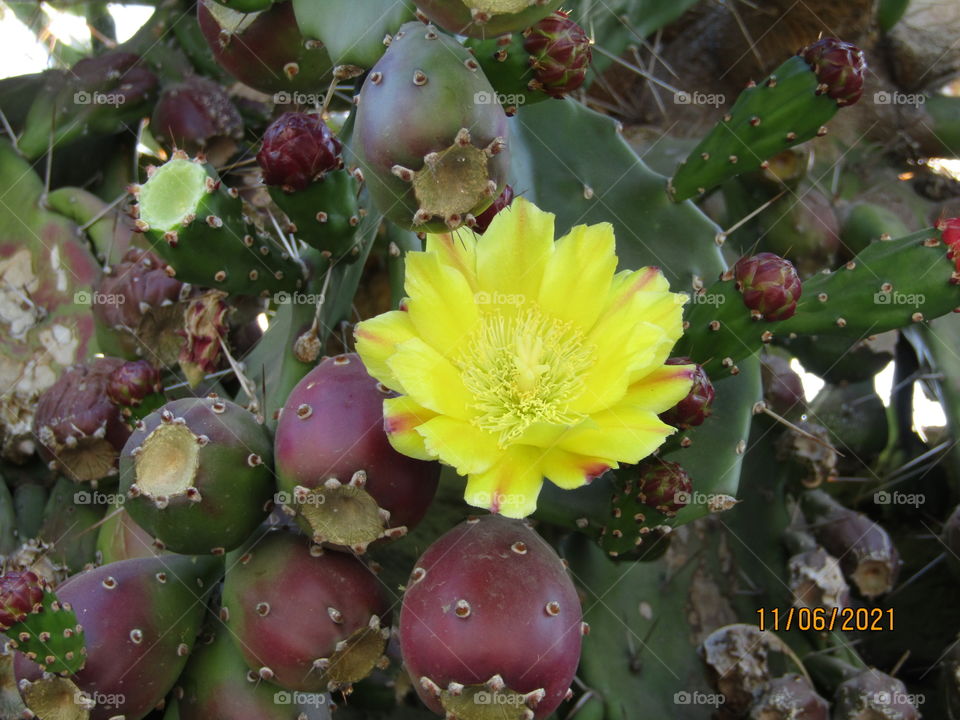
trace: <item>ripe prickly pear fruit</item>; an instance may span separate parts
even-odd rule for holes
[[[287,1],[275,2],[269,9],[247,13],[226,7],[211,0],[201,0],[197,4],[198,19],[201,30],[217,63],[229,73],[245,84],[265,93],[278,93],[277,102],[290,102],[290,92],[314,92],[330,83],[332,65],[329,57],[321,42],[305,39],[298,28],[292,3]]]
[[[179,720],[217,720],[221,718],[235,720],[327,720],[331,717],[332,704],[328,695],[295,693],[279,690],[272,684],[262,682],[259,676],[249,670],[229,630],[219,627],[216,636],[207,642],[199,642],[177,684],[176,694],[179,698]]]
[[[134,520],[174,552],[221,554],[242,544],[265,518],[273,487],[271,470],[272,452],[269,437],[261,421],[249,411],[229,401],[212,397],[174,400],[140,421],[122,452],[120,489],[127,494],[126,509]]]
[[[201,76],[190,76],[182,82],[171,85],[163,91],[154,109],[150,126],[156,138],[167,145],[194,153],[201,151],[218,140],[238,140],[242,138],[244,126],[239,112],[224,89],[218,83]]]
[[[548,15],[560,5],[560,0],[509,0],[505,3],[494,0],[419,0],[418,7],[430,20],[449,32],[478,38],[491,37],[521,30],[535,23],[542,18]]]
[[[937,224],[937,229],[941,231],[941,236],[944,243],[948,248],[947,257],[954,261],[958,273],[960,273],[960,218],[948,218],[939,220]]]
[[[237,559],[232,555],[224,586],[221,619],[237,641],[236,645],[250,668],[260,678],[292,691],[321,692],[330,689],[344,689],[367,676],[381,659],[390,630],[380,625],[388,609],[380,581],[360,560],[349,554],[325,551],[305,538],[285,531],[270,533],[250,549],[237,551]]]
[[[864,54],[856,45],[830,37],[824,37],[797,52],[813,69],[819,82],[818,93],[824,93],[835,100],[838,106],[850,105],[856,103],[861,98],[867,67]]]
[[[750,709],[749,720],[830,720],[830,704],[816,692],[807,679],[797,674],[788,674],[769,681],[757,691],[757,696]]]
[[[400,537],[421,520],[433,498],[439,479],[439,465],[402,455],[391,446],[383,425],[383,401],[394,394],[371,377],[356,353],[326,358],[295,386],[282,410],[276,431],[274,448],[278,486],[289,512],[296,512],[301,526],[317,541],[347,546],[361,553],[375,539]]]
[[[713,385],[702,366],[695,364],[689,357],[675,357],[667,360],[665,364],[672,365],[688,366],[693,383],[689,394],[675,406],[659,416],[666,423],[680,429],[688,429],[692,427],[701,425],[712,413],[712,405],[715,394]]]
[[[511,185],[506,184],[501,193],[493,203],[485,210],[476,217],[476,223],[474,227],[475,232],[482,233],[486,231],[495,216],[502,210],[511,205],[514,197],[514,192]]]
[[[495,515],[470,519],[449,531],[426,550],[413,570],[403,598],[399,634],[405,665],[423,702],[434,712],[466,720],[545,718],[553,712],[567,695],[579,661],[583,628],[580,601],[563,563],[551,547],[525,523]]]
[[[161,376],[160,371],[146,360],[126,361],[112,373],[106,387],[106,393],[111,402],[118,406],[125,417],[130,417],[136,411],[138,417],[146,414],[144,410],[150,411],[163,402]]]
[[[530,89],[542,91],[554,98],[561,98],[582,86],[592,58],[591,43],[585,31],[576,23],[569,19],[569,13],[558,10],[523,30],[524,48],[529,55],[534,77],[529,84]]]
[[[135,720],[145,717],[167,694],[182,671],[200,628],[205,609],[204,595],[214,586],[222,565],[214,558],[170,555],[160,558],[134,559],[99,567],[74,576],[58,587],[56,593],[64,607],[69,604],[84,632],[87,664],[68,678],[91,703],[95,698],[99,703],[90,711],[89,720],[106,720],[119,717]],[[35,664],[19,653],[15,661],[15,670],[21,693],[30,709],[42,718],[64,716],[57,714],[69,708],[76,712],[74,693],[45,692],[48,681]]]
[[[85,663],[84,632],[70,606],[61,602],[44,581],[32,571],[8,572],[0,577],[0,632],[7,636],[9,649],[18,651],[24,658],[37,663],[43,672],[67,674],[79,670]]]
[[[61,469],[74,481],[95,481],[116,473],[116,463],[119,453],[130,434],[118,407],[112,403],[106,393],[111,374],[125,363],[122,359],[102,357],[68,369],[55,383],[40,396],[34,420],[34,432],[42,444],[51,467]]]
[[[182,340],[176,333],[183,325],[183,307],[181,303],[190,291],[190,286],[171,276],[166,269],[166,264],[155,254],[147,250],[130,248],[120,262],[106,269],[94,289],[94,297],[109,301],[92,303],[93,316],[97,324],[97,334],[101,347],[110,348],[115,355],[132,358],[145,354],[162,364],[169,365],[176,361]]]
[[[290,192],[307,188],[313,181],[322,178],[325,173],[342,167],[341,151],[343,146],[320,115],[301,112],[286,112],[272,122],[264,134],[261,148],[257,155],[257,161],[263,173],[264,183]]]
[[[96,551],[99,564],[105,565],[127,559],[150,557],[163,554],[152,535],[137,524],[122,505],[118,502],[109,507],[106,516],[100,525],[97,537]]]
[[[231,293],[251,294],[293,290],[302,284],[302,267],[270,235],[252,234],[244,219],[242,202],[236,189],[226,188],[213,168],[204,164],[199,158],[189,159],[185,153],[177,150],[166,164],[152,170],[146,183],[132,190],[138,202],[137,230],[146,234],[155,249],[173,269],[177,279]]]
[[[476,215],[486,209],[503,189],[509,165],[507,117],[474,56],[452,38],[428,26],[415,22],[403,25],[393,38],[388,50],[369,73],[360,92],[354,136],[373,199],[388,218],[405,227],[434,233],[473,224]]]
[[[802,290],[801,282],[792,263],[785,259],[772,253],[759,253],[753,256],[741,258],[736,264],[733,271],[737,286],[743,297],[743,301],[755,319],[761,318],[767,321],[777,321],[784,320],[794,315]]]
[[[679,464],[657,459],[638,466],[639,482],[639,491],[642,496],[641,501],[645,504],[658,510],[668,516],[674,515],[690,502],[690,495],[693,488],[691,478]]]

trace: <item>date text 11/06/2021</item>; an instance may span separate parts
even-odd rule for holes
[[[759,630],[788,631],[792,629],[820,631],[862,632],[867,631],[892,631],[894,627],[894,609],[845,607],[832,609],[803,607],[784,610],[777,608],[761,608],[757,610]]]

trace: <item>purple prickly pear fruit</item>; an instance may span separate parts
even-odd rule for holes
[[[549,545],[524,522],[493,515],[470,519],[452,529],[430,546],[415,564],[404,594],[399,631],[403,660],[422,700],[434,712],[471,720],[491,720],[495,718],[544,718],[550,715],[567,695],[579,661],[583,626],[580,600],[561,560]],[[503,714],[507,707],[515,714]]]
[[[269,534],[238,558],[232,556],[224,585],[221,618],[237,641],[236,645],[250,669],[261,678],[293,691],[314,692],[346,688],[367,676],[382,658],[389,630],[380,623],[389,610],[380,581],[360,560],[349,554],[325,551],[305,538],[285,531],[276,531]]]
[[[221,342],[226,340],[228,332],[226,317],[229,311],[229,307],[224,300],[226,293],[216,290],[212,290],[191,300],[184,313],[184,329],[180,332],[187,340],[180,349],[179,363],[189,383],[194,387],[200,383],[208,373],[218,370],[221,357]]]
[[[138,407],[150,396],[162,392],[161,372],[146,360],[126,361],[114,371],[109,378],[106,390],[107,395],[112,402],[123,409],[127,415],[130,408]]]
[[[329,720],[333,707],[328,695],[278,692],[276,686],[263,682],[249,670],[230,632],[225,628],[218,628],[217,635],[208,642],[198,642],[187,666],[177,683],[177,695],[179,699],[179,720],[293,720]]]
[[[824,37],[797,52],[811,67],[817,76],[819,84],[817,92],[835,99],[839,106],[851,105],[857,102],[862,95],[864,80],[867,68],[864,54],[856,45],[830,37]]]
[[[493,37],[522,30],[548,15],[560,5],[560,0],[510,0],[506,3],[488,0],[419,0],[418,7],[430,20],[449,32],[479,38]]]
[[[388,218],[407,228],[437,233],[475,222],[475,216],[485,210],[503,190],[509,165],[507,117],[478,62],[465,47],[433,27],[416,22],[404,24],[393,38],[389,48],[367,76],[360,93],[354,137],[372,197]]]
[[[141,420],[122,451],[120,488],[128,497],[125,508],[136,522],[174,552],[221,554],[242,544],[266,517],[273,488],[271,469],[272,451],[269,437],[260,419],[247,410],[229,401],[210,397],[173,400]]]
[[[305,189],[316,179],[322,177],[325,173],[342,167],[341,143],[319,115],[299,112],[287,112],[275,120],[266,130],[261,148],[257,155],[257,161],[263,172],[264,182],[268,185],[280,187],[288,192]]]
[[[201,30],[218,64],[243,83],[264,93],[278,93],[276,102],[290,102],[288,93],[297,91],[317,92],[317,88],[326,87],[331,78],[332,63],[321,42],[304,38],[297,25],[292,2],[276,2],[269,9],[253,13],[241,13],[210,0],[200,0],[197,4],[198,19]]]
[[[712,405],[715,394],[714,387],[703,367],[694,363],[689,357],[675,357],[667,360],[666,365],[672,365],[689,366],[693,384],[688,395],[675,406],[659,416],[666,423],[680,429],[688,429],[692,427],[701,425],[712,413]]]
[[[798,674],[788,674],[769,681],[758,692],[749,714],[750,720],[830,720],[830,704],[815,691],[808,680]]]
[[[482,233],[486,231],[495,216],[502,210],[511,205],[514,197],[514,192],[511,185],[506,184],[501,193],[493,203],[485,210],[476,217],[476,223],[473,228],[475,232]]]
[[[540,90],[555,98],[561,98],[582,86],[592,58],[591,42],[585,31],[576,23],[569,19],[569,14],[558,10],[523,31],[524,48],[529,55],[534,77],[529,84],[530,90]]]
[[[204,597],[214,585],[222,566],[215,558],[168,555],[156,558],[134,559],[99,567],[74,576],[58,587],[56,593],[62,603],[71,607],[84,632],[87,653],[85,666],[69,678],[78,690],[97,703],[90,712],[89,720],[106,720],[119,717],[135,720],[145,717],[167,694],[182,671],[200,628],[205,609]],[[15,662],[15,671],[21,692],[31,710],[41,717],[77,717],[57,714],[69,707],[76,713],[75,696],[42,691],[48,681],[33,662],[18,653]]]
[[[161,95],[154,109],[150,125],[157,139],[173,147],[183,149],[193,155],[217,141],[227,140],[234,141],[242,138],[244,126],[239,112],[224,89],[216,82],[200,76],[190,76],[182,82],[167,87]]]
[[[21,622],[31,613],[42,600],[44,595],[43,586],[38,576],[27,570],[26,572],[11,572],[0,576],[0,632],[4,632],[16,624]]]
[[[162,365],[175,363],[183,340],[177,333],[183,326],[183,300],[191,288],[170,275],[165,262],[148,250],[130,248],[119,263],[106,269],[94,289],[94,297],[106,301],[92,303],[93,315],[98,325],[98,337],[102,345],[116,346],[118,355],[129,357],[146,354]]]
[[[111,505],[98,531],[96,549],[98,564],[104,565],[129,559],[151,557],[165,553],[158,545],[153,536],[137,524],[121,504]]]
[[[282,410],[275,434],[274,454],[276,459],[277,482],[285,505],[297,513],[300,524],[317,541],[346,546],[362,553],[372,541],[400,536],[420,522],[432,500],[439,481],[439,464],[406,457],[392,447],[384,429],[383,400],[394,395],[371,377],[356,353],[327,358],[297,383]]]
[[[744,303],[755,319],[762,318],[767,321],[775,321],[784,320],[794,315],[802,290],[801,282],[792,263],[775,254],[765,252],[749,257],[743,257],[736,264],[733,270],[738,289],[742,294]]]
[[[693,487],[691,479],[685,470],[676,463],[655,459],[638,466],[640,500],[645,504],[658,510],[666,515],[673,515],[688,504]]]
[[[119,453],[130,434],[118,407],[111,402],[106,392],[111,376],[125,361],[115,358],[102,357],[68,369],[57,382],[40,396],[34,421],[34,431],[43,446],[45,455],[52,467],[60,468],[75,481],[95,481],[116,473],[116,463]]]

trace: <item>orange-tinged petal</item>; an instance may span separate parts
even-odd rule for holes
[[[406,307],[413,325],[422,339],[444,356],[449,357],[457,354],[479,318],[478,306],[472,289],[464,276],[457,270],[441,263],[438,255],[426,252],[412,252],[407,254],[405,268],[405,289],[408,296]]]
[[[438,416],[419,426],[416,431],[422,436],[425,446],[432,456],[453,467],[462,475],[482,472],[489,469],[499,458],[503,452],[498,446],[495,436],[478,428],[470,423],[443,416]]]
[[[653,370],[631,384],[621,404],[630,405],[659,414],[671,408],[681,401],[691,390],[696,365],[662,365]]]
[[[426,408],[442,415],[448,415],[460,419],[468,419],[471,415],[467,407],[470,397],[456,368],[445,358],[432,347],[419,338],[413,338],[397,346],[396,351],[387,361],[387,365],[402,385],[406,393],[416,402]]]
[[[426,244],[426,251],[437,254],[441,263],[456,270],[462,274],[475,292],[477,288],[476,261],[476,250],[477,236],[473,231],[466,229],[462,229],[449,233],[434,233],[428,234]]]
[[[391,445],[400,453],[422,460],[432,460],[436,457],[427,450],[422,437],[416,430],[420,425],[437,417],[435,413],[419,405],[408,396],[400,396],[384,400],[384,427]]]
[[[369,373],[386,386],[398,392],[405,392],[387,365],[387,360],[395,351],[398,344],[405,342],[415,336],[416,332],[410,320],[408,313],[400,311],[389,311],[358,324],[355,328],[356,349]]]
[[[576,226],[566,235],[557,241],[554,252],[547,263],[539,295],[539,302],[543,311],[561,320],[574,323],[586,333],[593,326],[603,309],[603,304],[598,299],[608,297],[617,263],[613,227],[607,223],[588,226]]]
[[[536,510],[536,501],[542,486],[543,478],[540,468],[541,450],[523,446],[512,446],[503,454],[498,462],[485,472],[469,475],[464,498],[468,504],[502,514],[512,518],[523,518]]]
[[[662,422],[656,413],[629,405],[621,404],[591,416],[591,421],[567,432],[558,442],[557,448],[584,455],[610,458],[621,463],[637,463],[660,446],[666,437],[675,432],[674,428]]]
[[[574,489],[584,486],[610,469],[618,467],[617,462],[597,457],[591,457],[555,448],[546,453],[542,460],[541,467],[544,475],[553,483],[563,489]]]
[[[522,295],[532,299],[538,296],[547,262],[554,249],[554,216],[541,210],[523,198],[517,198],[511,205],[498,213],[477,243],[477,271],[480,291],[508,296]],[[509,314],[517,311],[518,305],[506,303],[497,310]]]

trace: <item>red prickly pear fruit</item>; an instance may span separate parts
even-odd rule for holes
[[[839,106],[852,105],[861,98],[867,66],[863,52],[854,44],[830,37],[824,37],[797,52],[811,67],[817,76],[819,84],[818,93],[824,93],[835,100]]]
[[[93,315],[97,324],[97,335],[101,345],[117,349],[115,354],[131,358],[147,354],[160,364],[169,365],[176,361],[183,339],[175,333],[183,327],[183,301],[191,287],[170,276],[166,269],[166,263],[150,251],[131,247],[119,263],[106,269],[94,289],[93,298],[101,301],[92,303]]]
[[[762,318],[767,321],[779,321],[792,317],[796,310],[797,303],[802,293],[802,284],[792,263],[773,253],[763,252],[753,256],[741,258],[734,267],[734,275],[738,289],[742,294],[744,303],[756,319]]]
[[[269,436],[260,419],[247,410],[229,401],[211,397],[173,400],[140,421],[123,450],[120,463],[120,488],[128,497],[125,508],[136,522],[174,552],[222,554],[242,544],[266,517],[273,488],[271,468],[272,452]]]
[[[43,586],[37,575],[29,571],[24,572],[10,572],[0,576],[0,632],[4,632],[12,626],[23,621],[36,607],[42,601],[44,594]]]
[[[161,392],[162,388],[160,371],[149,362],[145,360],[128,361],[119,366],[110,376],[106,389],[107,395],[112,402],[122,408],[130,408],[140,406],[148,396]]]
[[[715,395],[714,387],[707,374],[701,365],[694,363],[689,357],[675,357],[667,360],[665,364],[670,365],[690,366],[690,375],[693,384],[687,396],[671,409],[660,415],[660,419],[664,422],[680,429],[688,429],[692,427],[701,425],[712,413],[712,405]]]
[[[485,210],[503,190],[509,168],[508,127],[506,115],[492,87],[473,55],[453,38],[419,22],[406,23],[395,34],[389,47],[367,76],[360,92],[354,135],[356,147],[373,200],[389,219],[406,228],[429,232],[444,232],[474,223],[475,216]]]
[[[274,452],[280,501],[298,515],[299,524],[317,541],[348,547],[360,552],[377,539],[398,537],[419,523],[433,499],[439,480],[439,464],[406,457],[392,448],[383,426],[383,401],[394,394],[370,377],[358,355],[352,354],[326,358],[295,386],[282,410],[275,434]]]
[[[510,2],[499,2],[488,0],[419,0],[416,5],[429,19],[450,33],[479,38],[493,37],[522,30],[548,15],[560,5],[560,0],[510,0]]]
[[[349,554],[325,551],[305,538],[285,531],[277,531],[268,534],[249,550],[240,549],[232,556],[224,585],[221,618],[237,641],[238,648],[251,670],[262,678],[291,691],[314,692],[346,688],[367,676],[382,658],[389,632],[381,623],[389,609],[380,581],[359,559]]]
[[[116,473],[116,463],[119,453],[130,434],[118,407],[111,402],[106,392],[111,375],[126,362],[122,359],[102,357],[68,369],[55,383],[40,396],[34,421],[34,431],[43,446],[44,454],[52,466],[59,468],[76,481],[95,481]]]
[[[476,217],[476,222],[473,228],[475,232],[482,233],[486,231],[495,216],[502,210],[511,205],[514,197],[514,192],[511,185],[506,184],[503,190],[494,203]]]
[[[342,167],[341,143],[319,115],[299,112],[287,112],[278,117],[266,130],[260,150],[257,155],[257,161],[263,172],[264,181],[267,185],[278,186],[288,191],[305,190],[314,180],[322,177],[325,173]]]
[[[253,678],[230,632],[221,627],[209,643],[199,642],[177,684],[179,701],[179,720],[214,720],[220,718],[234,720],[330,720],[332,704],[327,694],[291,693],[277,689],[274,685],[260,681],[259,677]]]
[[[529,84],[530,90],[540,90],[555,98],[561,98],[582,86],[592,58],[591,42],[585,31],[576,23],[569,19],[569,14],[558,10],[523,31],[525,51],[530,55],[530,62],[535,77]]]
[[[213,557],[168,556],[129,560],[96,568],[74,576],[58,587],[56,593],[62,603],[71,607],[84,632],[87,655],[84,668],[68,678],[79,690],[97,703],[90,712],[89,720],[106,720],[119,717],[134,720],[144,718],[170,691],[183,668],[192,649],[205,612],[205,595],[214,586],[223,564]],[[58,714],[68,707],[76,712],[75,695],[42,691],[47,681],[35,664],[19,653],[15,659],[15,675],[28,707],[40,717],[77,717]]]
[[[693,487],[690,476],[679,464],[661,460],[654,460],[638,466],[639,483],[641,502],[668,515],[673,515],[688,504]]]
[[[944,243],[948,248],[947,257],[954,261],[957,272],[960,273],[960,218],[948,218],[939,220],[937,224],[937,229],[941,231],[942,239]]]
[[[221,140],[238,140],[242,138],[244,126],[239,112],[224,89],[216,82],[200,76],[190,76],[182,82],[171,85],[164,90],[155,106],[150,125],[157,139],[170,146],[182,149],[194,154]]]
[[[550,546],[524,522],[493,515],[470,519],[452,529],[431,545],[416,563],[404,595],[399,627],[400,643],[405,665],[423,702],[436,713],[472,720],[549,716],[562,702],[575,675],[580,655],[583,626],[579,597],[563,563]],[[504,715],[504,708],[513,708],[516,714]]]
[[[241,82],[265,93],[278,93],[276,102],[290,102],[283,96],[291,92],[316,92],[317,88],[326,87],[331,78],[332,63],[321,42],[304,39],[297,25],[292,2],[276,2],[269,9],[253,13],[241,13],[210,0],[200,0],[197,4],[198,19],[201,30],[217,63]]]

